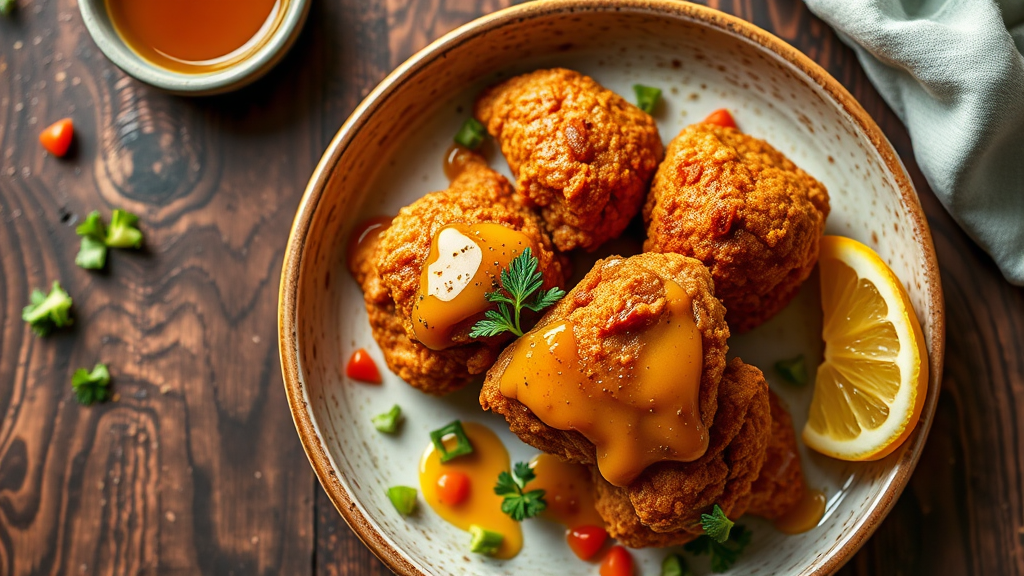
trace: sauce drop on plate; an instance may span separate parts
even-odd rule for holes
[[[461,174],[469,160],[470,156],[475,153],[469,149],[457,143],[450,146],[445,155],[444,168],[444,172],[449,181],[453,181]]]
[[[788,512],[774,522],[776,528],[780,531],[787,534],[797,534],[809,531],[817,526],[823,517],[826,505],[826,497],[822,491],[809,489],[804,492],[802,499]]]
[[[281,6],[289,0],[106,0],[107,10],[114,27],[127,45],[141,57],[162,68],[183,73],[206,73],[225,68],[245,58],[255,51],[277,26],[283,11]]]
[[[500,472],[510,470],[510,459],[506,449],[496,434],[486,427],[477,423],[463,422],[463,428],[474,449],[472,454],[458,457],[443,464],[433,444],[429,445],[420,461],[419,478],[423,498],[435,512],[445,520],[463,530],[468,530],[472,524],[502,534],[504,539],[494,557],[502,559],[513,558],[522,548],[523,539],[520,525],[501,511],[502,497],[495,494],[494,489]],[[453,471],[465,474],[470,479],[469,494],[460,504],[450,506],[443,503],[438,491],[438,480],[442,474]],[[453,438],[445,441],[446,447],[452,448],[455,444]],[[464,544],[468,552],[470,539],[468,533]]]
[[[540,516],[562,524],[569,528],[587,525],[604,527],[605,523],[596,510],[592,487],[593,481],[589,470],[586,466],[562,461],[556,456],[544,453],[537,456],[530,463],[537,477],[528,485],[528,490],[541,489],[545,490],[546,509]]]
[[[346,253],[346,258],[349,263],[353,262],[357,255],[361,250],[368,249],[375,245],[379,235],[391,225],[392,218],[384,216],[379,216],[370,218],[358,224],[350,235]]]
[[[627,364],[588,363],[579,357],[573,324],[567,321],[554,322],[519,339],[500,382],[500,392],[507,397],[519,400],[548,425],[561,430],[577,430],[597,446],[598,468],[603,477],[615,486],[626,486],[651,464],[663,461],[693,461],[703,455],[710,439],[699,414],[699,391],[703,364],[702,341],[696,326],[691,299],[674,281],[665,284],[668,317],[631,335],[641,342],[640,355]]]

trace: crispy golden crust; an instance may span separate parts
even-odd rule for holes
[[[665,546],[682,544],[702,534],[699,514],[708,512],[717,503],[728,517],[735,519],[745,512],[751,499],[751,486],[761,470],[770,436],[771,422],[767,384],[760,370],[733,358],[726,369],[718,390],[718,406],[711,432],[709,448],[703,457],[691,463],[663,463],[652,466],[635,482],[626,488],[613,487],[595,472],[596,508],[607,523],[610,535],[629,547]]]
[[[666,311],[665,280],[675,281],[692,299],[698,329],[702,335],[703,365],[699,402],[701,417],[706,426],[710,426],[715,414],[717,390],[725,364],[729,332],[724,320],[724,309],[715,296],[708,272],[701,262],[675,254],[640,254],[629,258],[611,257],[597,262],[584,279],[538,322],[534,332],[553,322],[565,319],[572,321],[579,355],[588,366],[596,366],[610,358],[626,363],[638,353],[637,342],[627,333],[658,321]],[[557,430],[546,425],[521,403],[500,393],[500,379],[511,358],[513,347],[508,347],[487,374],[480,396],[481,406],[504,416],[513,431],[525,442],[541,450],[581,464],[596,464],[596,448],[579,432]]]
[[[618,236],[639,210],[651,178],[663,154],[663,147],[654,121],[650,116],[588,77],[570,70],[556,68],[537,71],[512,78],[486,90],[476,102],[475,115],[498,141],[517,182],[517,199],[526,205],[539,208],[559,250],[569,250],[577,247],[592,250],[607,240]]]
[[[772,420],[771,437],[766,453],[765,461],[760,474],[751,489],[751,499],[747,513],[774,520],[782,516],[799,503],[806,489],[797,443],[796,436],[791,417],[781,400],[773,392],[769,394]]]
[[[363,290],[374,338],[380,345],[389,368],[411,385],[429,394],[442,395],[461,388],[475,375],[482,373],[492,365],[506,339],[498,337],[474,342],[464,335],[465,342],[444,350],[432,350],[415,341],[410,317],[415,298],[419,289],[422,267],[427,257],[433,237],[439,229],[449,224],[491,222],[505,225],[521,232],[532,240],[546,286],[564,285],[567,274],[567,265],[563,257],[554,253],[551,243],[536,216],[511,200],[511,187],[505,179],[488,167],[482,157],[474,154],[468,158],[463,170],[447,190],[428,194],[401,210],[388,229],[381,233],[377,241],[361,247],[349,266]]]
[[[687,127],[670,143],[643,211],[649,232],[644,251],[675,252],[697,258],[710,268],[717,292],[727,309],[727,321],[736,334],[756,327],[781,310],[793,298],[815,264],[830,202],[825,187],[765,142],[733,129],[702,122]]]

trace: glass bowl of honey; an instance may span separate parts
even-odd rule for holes
[[[204,95],[221,93],[237,89],[259,78],[280,60],[297,38],[309,9],[310,0],[80,0],[79,4],[86,27],[100,49],[115,65],[138,80],[171,92],[186,95]]]

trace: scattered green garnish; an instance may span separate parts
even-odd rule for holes
[[[398,512],[404,516],[410,515],[415,511],[417,503],[417,489],[405,486],[394,486],[387,489],[387,496]]]
[[[483,124],[471,117],[465,121],[460,129],[454,137],[454,141],[460,145],[471,150],[477,150],[482,143],[486,135],[486,130]]]
[[[735,523],[728,519],[719,506],[715,503],[711,514],[701,514],[701,523],[704,533],[720,544],[728,540],[730,531],[733,527]]]
[[[784,379],[793,384],[800,385],[805,385],[808,381],[808,375],[804,355],[802,354],[794,358],[786,360],[781,360],[775,363],[775,369]]]
[[[692,572],[684,558],[677,554],[671,554],[664,558],[661,567],[661,576],[692,576]]]
[[[30,304],[23,309],[22,317],[25,322],[29,323],[33,332],[39,336],[46,336],[54,329],[69,326],[73,321],[70,316],[70,309],[72,305],[72,299],[68,293],[61,288],[59,282],[54,281],[50,293],[47,294],[37,289],[33,290],[30,296]]]
[[[401,416],[401,408],[396,404],[387,412],[372,417],[372,422],[375,428],[380,432],[390,434],[396,432]]]
[[[661,89],[637,84],[633,86],[637,101],[637,106],[642,110],[648,114],[652,114],[659,101],[662,92]]]
[[[139,220],[137,216],[124,210],[115,209],[112,214],[110,227],[107,231],[106,244],[108,247],[119,248],[133,248],[137,249],[141,246],[143,238],[142,232],[136,226]]]
[[[558,287],[538,291],[543,283],[543,277],[538,270],[538,261],[528,246],[522,253],[512,260],[507,268],[502,270],[500,280],[501,286],[498,290],[485,294],[488,301],[497,303],[498,310],[488,310],[485,314],[485,318],[477,322],[472,328],[470,334],[471,338],[494,336],[509,331],[518,337],[523,335],[520,320],[521,312],[524,307],[538,313],[556,303],[566,294]]]
[[[80,250],[75,259],[76,265],[86,269],[102,269],[105,265],[105,261],[107,253],[106,236],[106,229],[99,211],[93,211],[86,218],[84,222],[76,227],[76,234],[82,237]]]
[[[684,545],[684,550],[696,555],[709,554],[712,572],[719,573],[728,571],[735,563],[745,548],[750,543],[752,534],[741,525],[736,525],[731,531],[731,536],[725,543],[720,543],[706,535]]]
[[[537,516],[546,509],[545,491],[540,489],[524,492],[526,485],[535,478],[535,473],[526,462],[517,462],[513,467],[513,475],[506,471],[500,473],[494,491],[497,495],[504,497],[501,507],[502,512],[508,515],[515,521],[520,521]]]
[[[90,372],[83,368],[78,368],[72,376],[72,387],[79,403],[87,406],[97,402],[104,402],[110,399],[111,393],[109,385],[111,380],[107,365],[98,362]]]
[[[7,16],[13,13],[16,5],[16,0],[0,0],[0,14]]]
[[[468,531],[472,534],[472,539],[470,545],[470,551],[476,553],[487,555],[491,555],[495,554],[502,543],[504,538],[502,534],[485,529],[477,525],[471,525]]]
[[[457,457],[473,453],[473,447],[465,433],[460,421],[456,420],[439,429],[430,432],[431,441],[438,452],[440,456],[440,462],[445,463]],[[454,435],[456,439],[456,446],[449,451],[442,440],[449,435]]]

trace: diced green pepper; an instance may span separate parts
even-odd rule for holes
[[[649,114],[652,114],[657,105],[661,95],[661,89],[637,84],[633,86],[637,99],[637,107]]]
[[[443,427],[430,433],[431,440],[435,448],[439,453],[441,463],[445,463],[455,458],[473,453],[473,447],[465,433],[460,421],[456,420]],[[444,438],[449,435],[454,435],[458,444],[449,451],[443,441]]]
[[[380,432],[390,434],[396,432],[401,416],[401,410],[398,405],[394,405],[389,411],[375,416],[371,419],[375,428]]]
[[[476,150],[482,143],[486,134],[485,126],[474,118],[470,117],[464,123],[455,136],[454,141],[460,145],[471,150]]]
[[[410,515],[415,511],[417,502],[417,489],[405,486],[394,486],[387,489],[387,496],[398,512],[404,516]]]
[[[471,552],[487,555],[494,555],[502,543],[504,538],[502,534],[485,529],[477,525],[471,525],[469,529],[472,536],[470,547]]]

